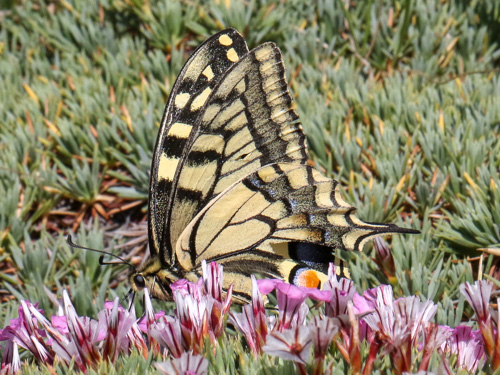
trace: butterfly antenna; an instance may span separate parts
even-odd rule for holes
[[[68,235],[67,240],[68,245],[73,248],[76,248],[84,250],[91,251],[103,254],[105,254],[100,256],[99,261],[100,265],[120,264],[124,264],[130,267],[135,270],[137,269],[130,263],[121,257],[106,251],[90,248],[81,246],[74,243],[72,241],[71,235]],[[110,256],[118,259],[121,262],[104,262],[104,255]]]

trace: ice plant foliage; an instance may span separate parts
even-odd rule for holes
[[[22,300],[18,310],[18,318],[10,320],[10,325],[0,331],[0,341],[4,341],[1,374],[16,374],[22,371],[18,348],[29,351],[38,362],[50,367],[60,363],[73,366],[84,373],[97,367],[102,360],[114,362],[122,355],[127,355],[135,350],[147,357],[151,353],[162,362],[154,364],[162,374],[206,374],[210,365],[205,356],[212,357],[220,344],[228,323],[244,336],[244,340],[255,357],[268,355],[294,362],[298,373],[328,374],[333,371],[332,355],[339,353],[353,373],[370,374],[378,366],[388,366],[383,358],[391,358],[390,367],[394,374],[427,373],[433,357],[438,360],[440,373],[453,374],[459,369],[472,372],[487,363],[494,371],[500,367],[500,341],[498,332],[499,312],[489,306],[493,286],[485,281],[462,285],[461,291],[476,313],[478,330],[464,324],[454,328],[437,324],[433,320],[438,307],[430,301],[423,302],[416,296],[395,299],[391,286],[381,286],[358,294],[352,281],[336,277],[334,266],[330,267],[328,280],[322,290],[296,287],[277,280],[257,280],[252,277],[252,302],[242,307],[241,312],[230,311],[232,291],[222,289],[222,267],[214,263],[203,265],[203,277],[195,283],[182,280],[171,285],[176,308],[173,316],[154,312],[147,289],[145,292],[145,316],[137,320],[134,309],[124,309],[117,301],[108,301],[96,319],[78,316],[65,291],[57,315],[47,319],[37,305]],[[266,311],[262,295],[276,291],[277,308]]]

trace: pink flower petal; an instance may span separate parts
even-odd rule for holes
[[[276,285],[283,282],[282,280],[274,279],[260,279],[258,280],[257,281],[258,289],[261,294],[266,295],[272,292],[276,287]]]
[[[66,334],[69,332],[68,327],[67,320],[65,316],[52,316],[51,319],[52,325],[62,334]]]

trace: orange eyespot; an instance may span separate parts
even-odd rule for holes
[[[320,286],[321,282],[320,278],[318,276],[317,272],[313,270],[305,270],[300,273],[300,274],[296,276],[296,281],[298,286],[300,286],[312,288],[317,288]]]

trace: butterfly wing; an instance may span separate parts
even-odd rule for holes
[[[361,250],[366,242],[376,236],[393,232],[415,232],[389,224],[364,223],[355,214],[355,208],[349,205],[341,198],[337,182],[324,176],[308,165],[290,163],[274,163],[263,167],[245,177],[228,188],[211,201],[192,221],[179,238],[176,248],[177,259],[184,269],[200,273],[202,260],[217,262],[225,266],[225,288],[234,282],[234,292],[244,300],[251,289],[249,275],[256,273],[269,277],[282,278],[292,283],[307,285],[307,280],[297,279],[301,271],[307,271],[319,281],[324,280],[328,262],[333,260],[335,250]]]
[[[152,256],[160,255],[161,260],[167,263],[171,262],[173,256],[168,238],[169,233],[165,230],[173,202],[176,189],[175,181],[177,172],[176,163],[183,158],[190,130],[195,127],[198,115],[203,108],[199,104],[205,96],[217,83],[225,72],[238,61],[239,57],[245,55],[248,51],[246,43],[242,36],[234,29],[227,29],[213,36],[199,46],[187,61],[175,82],[165,109],[157,139],[152,162],[149,198],[149,212],[148,219],[150,238],[150,250]]]
[[[167,120],[168,124],[158,140],[163,146],[158,154],[154,172],[156,185],[151,188],[153,207],[150,212],[153,227],[158,226],[156,236],[163,230],[160,241],[154,240],[160,254],[164,253],[164,263],[173,264],[176,260],[172,251],[181,233],[199,211],[214,197],[236,181],[264,165],[276,162],[306,162],[307,154],[304,135],[298,121],[298,116],[292,108],[292,99],[288,91],[280,50],[272,43],[266,43],[242,56],[233,53],[231,58],[234,64],[227,69],[213,86],[208,86],[195,96],[190,96],[185,105],[185,112],[175,120]],[[171,102],[177,103],[176,97],[183,95],[176,91]],[[160,208],[166,211],[158,216]],[[196,111],[196,116],[188,111]],[[161,194],[154,190],[161,189]]]

